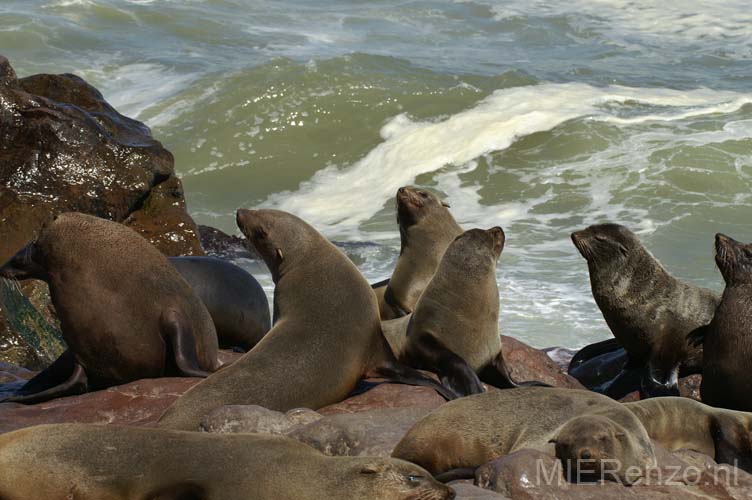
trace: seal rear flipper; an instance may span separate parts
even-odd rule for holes
[[[435,475],[433,478],[442,483],[446,483],[457,480],[474,479],[476,470],[475,468],[457,468]]]
[[[614,337],[606,340],[588,345],[578,351],[571,359],[567,370],[571,375],[571,370],[592,359],[597,357],[623,348],[619,342]]]
[[[24,396],[39,393],[59,385],[69,379],[74,372],[76,363],[75,357],[70,349],[66,349],[53,363],[24,384],[18,392],[18,396]]]
[[[427,332],[417,334],[415,341],[409,343],[405,356],[409,361],[410,365],[431,371],[438,375],[443,385],[447,386],[460,396],[460,397],[485,392],[484,386],[476,373],[467,363],[464,359],[449,349],[438,339],[433,335]]]
[[[676,396],[680,396],[678,385],[678,376],[679,366],[666,370],[661,369],[651,366],[642,371],[643,374],[640,380],[640,398],[645,399],[653,397]]]
[[[87,392],[88,388],[88,379],[82,366],[74,361],[73,370],[69,378],[62,383],[39,392],[30,394],[11,397],[4,400],[1,402],[13,402],[27,404],[32,404],[44,402],[56,398],[80,394]]]
[[[191,325],[174,309],[170,309],[162,314],[160,322],[162,334],[170,343],[175,362],[179,371],[183,376],[207,378],[211,373],[202,369],[198,360],[197,351]]]
[[[552,387],[540,381],[530,381],[518,382],[514,381],[509,372],[502,354],[500,350],[495,359],[480,370],[479,376],[481,380],[486,383],[500,389],[506,389],[527,386]]]
[[[369,376],[384,378],[391,382],[409,385],[422,386],[428,387],[433,389],[446,400],[449,401],[460,397],[453,390],[430,378],[419,371],[401,364],[396,361],[385,366],[378,367],[372,370]]]

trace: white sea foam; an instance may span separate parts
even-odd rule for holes
[[[484,154],[505,149],[520,137],[552,129],[570,120],[585,118],[622,125],[633,125],[649,122],[669,122],[697,116],[731,112],[752,101],[752,95],[702,89],[685,91],[614,86],[601,88],[575,83],[563,84],[545,84],[499,90],[473,107],[439,122],[419,122],[402,115],[393,118],[380,130],[384,141],[359,161],[348,167],[331,167],[320,171],[294,193],[285,192],[273,195],[264,204],[293,212],[314,223],[330,236],[351,233],[381,209],[398,187],[412,183],[419,175],[436,171],[447,165],[462,166]],[[651,112],[624,117],[617,114],[624,106],[636,103],[647,106]],[[525,212],[525,204],[508,206],[499,216],[508,219]],[[595,185],[593,195],[596,199],[602,191]],[[661,107],[661,111],[653,111],[651,107]]]

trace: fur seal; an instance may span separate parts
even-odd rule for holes
[[[720,303],[710,324],[689,335],[692,345],[703,345],[704,350],[703,365],[703,376],[700,389],[702,400],[709,405],[737,410],[752,411],[752,382],[749,377],[752,372],[752,276],[752,244],[742,244],[725,235],[717,234],[715,241],[716,254],[715,260],[726,284]]]
[[[223,405],[254,404],[280,412],[299,407],[315,409],[344,400],[361,378],[369,374],[384,376],[397,381],[433,387],[447,399],[457,396],[428,377],[397,363],[382,333],[376,297],[361,273],[345,255],[312,227],[294,215],[276,210],[240,210],[236,213],[238,226],[262,256],[272,275],[275,285],[273,305],[274,326],[256,346],[237,361],[188,390],[160,417],[159,427],[196,431],[204,416]]]
[[[651,439],[671,451],[682,449],[689,449],[711,456],[716,462],[734,465],[748,472],[752,472],[752,413],[715,408],[688,398],[674,397],[664,397],[623,404],[635,414],[645,427]]]
[[[359,457],[328,457],[308,446],[286,437],[251,434],[213,434],[130,427],[75,424],[59,424],[32,427],[0,435],[0,498],[7,500],[26,500],[31,498],[58,499],[67,498],[109,500],[313,500],[340,498],[396,500],[450,500],[456,495],[451,488],[438,482],[418,466],[398,459]]]
[[[0,277],[20,280],[32,278],[45,280],[49,285],[52,302],[60,319],[62,334],[69,348],[53,365],[26,384],[20,395],[9,400],[26,403],[38,402],[65,395],[122,384],[139,379],[175,375],[204,377],[218,368],[216,333],[210,316],[203,304],[163,254],[133,230],[120,224],[80,213],[64,213],[43,228],[38,236],[0,268]]]
[[[572,233],[571,237],[575,246],[587,261],[593,296],[615,338],[626,351],[628,359],[624,368],[617,377],[595,389],[615,398],[620,398],[639,387],[642,398],[661,395],[679,395],[677,383],[680,367],[684,376],[701,370],[702,349],[688,347],[686,334],[710,322],[719,300],[718,295],[712,291],[683,283],[669,274],[641,243],[635,234],[625,227],[617,224],[600,224]]]
[[[170,257],[169,261],[177,269],[206,307],[212,318],[217,334],[220,348],[240,348],[245,351],[250,350],[271,329],[271,320],[268,300],[262,287],[253,276],[241,268],[227,261],[212,257],[189,256],[191,257]]]
[[[504,361],[498,328],[499,306],[499,295],[496,277],[496,267],[505,243],[505,234],[499,226],[487,230],[473,229],[464,232],[455,238],[447,248],[432,278],[421,295],[409,320],[397,319],[382,327],[399,360],[415,368],[437,372],[443,384],[463,396],[483,392],[482,381],[499,388],[509,388],[519,386],[512,379]],[[401,321],[406,325],[406,332],[390,327]],[[391,342],[395,337],[395,333],[406,338]]]
[[[401,249],[395,268],[389,280],[374,285],[378,297],[382,320],[394,319],[412,312],[419,297],[431,279],[447,247],[463,231],[448,210],[449,205],[443,202],[434,194],[421,188],[405,186],[400,188],[396,194],[397,216],[400,231]]]
[[[441,479],[443,474],[458,470],[467,471],[470,476],[474,469],[494,459],[525,448],[533,449],[558,457],[571,480],[592,478],[583,475],[587,469],[595,471],[595,477],[616,480],[631,484],[657,462],[647,431],[634,414],[612,399],[593,392],[569,389],[527,387],[500,391],[491,391],[455,400],[441,406],[415,424],[395,447],[392,456],[418,464]]]

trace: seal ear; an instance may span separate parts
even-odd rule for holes
[[[551,438],[553,439],[548,440],[548,443],[554,444],[558,444],[558,440],[555,438]]]
[[[276,248],[276,254],[278,257],[280,261],[282,261],[284,260],[284,256],[282,251],[280,248]]]
[[[371,462],[363,465],[359,472],[366,475],[376,474],[384,471],[384,465],[377,462]]]
[[[442,200],[441,205],[447,208],[451,208],[451,207],[447,202],[443,201]]]

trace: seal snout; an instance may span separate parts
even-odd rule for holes
[[[253,219],[257,212],[256,210],[251,210],[242,208],[237,210],[236,215],[236,221],[237,225],[241,228],[249,224]]]

